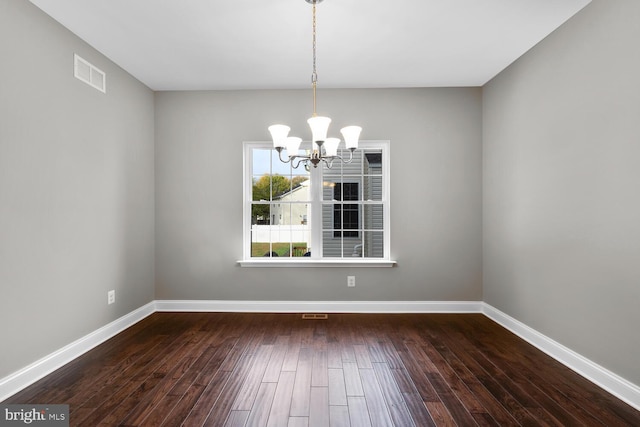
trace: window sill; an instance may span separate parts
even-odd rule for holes
[[[266,259],[250,259],[248,260],[238,260],[237,263],[242,267],[263,267],[267,268],[274,267],[328,267],[332,268],[341,267],[394,267],[398,264],[396,261],[380,259],[360,260],[339,259],[333,260],[316,260]]]

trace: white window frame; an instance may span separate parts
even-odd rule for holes
[[[253,159],[251,154],[253,149],[273,148],[272,142],[260,141],[248,141],[243,143],[243,258],[237,262],[242,267],[392,267],[396,265],[396,261],[391,260],[390,255],[390,148],[390,141],[359,141],[359,149],[382,149],[382,168],[383,184],[382,193],[383,215],[383,258],[326,258],[322,257],[321,243],[317,249],[313,248],[310,257],[262,258],[251,257],[251,229],[252,183]],[[310,221],[312,225],[311,232],[312,242],[322,242],[323,235],[322,222],[322,168],[320,165],[316,168],[311,167],[310,173],[311,215]]]

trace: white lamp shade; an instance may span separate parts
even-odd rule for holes
[[[359,126],[348,126],[341,129],[341,132],[344,138],[346,147],[347,149],[356,148],[358,147],[358,142],[359,138],[362,128]]]
[[[325,141],[327,137],[328,128],[331,121],[331,119],[327,117],[320,116],[316,116],[307,120],[312,132],[312,142]]]
[[[290,130],[290,127],[285,125],[276,124],[269,127],[268,129],[271,134],[274,144],[274,148],[281,148],[285,147],[288,134]]]
[[[287,137],[286,140],[286,145],[287,155],[289,156],[293,156],[298,155],[299,151],[299,149],[302,139],[298,137]]]
[[[337,151],[340,140],[339,138],[327,138],[324,143],[325,153],[326,151],[326,156],[335,156],[337,155]]]

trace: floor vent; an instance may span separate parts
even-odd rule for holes
[[[322,319],[324,320],[328,319],[328,314],[314,313],[304,313],[306,314],[302,314],[302,319],[309,320],[318,320]]]
[[[106,74],[102,71],[76,54],[74,56],[74,76],[80,80],[100,91],[106,94]]]

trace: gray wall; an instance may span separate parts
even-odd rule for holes
[[[484,116],[484,300],[499,309],[636,384],[640,384],[638,360],[640,353],[640,309],[640,122],[640,24],[640,3],[636,0],[595,0],[587,7],[487,85],[483,90]]]
[[[152,300],[154,295],[153,93],[27,1],[19,0],[0,0],[0,334],[2,341],[0,356],[0,378],[62,347]],[[73,53],[79,54],[107,73],[107,94],[101,93],[73,77]],[[107,292],[116,289],[117,303],[107,306]]]
[[[156,299],[314,300],[481,300],[481,90],[477,88],[452,89],[357,90],[318,90],[318,111],[335,119],[331,128],[335,133],[348,122],[363,125],[362,139],[391,140],[391,256],[399,262],[397,268],[267,268],[239,268],[235,262],[242,257],[242,141],[269,140],[268,125],[281,121],[292,126],[292,133],[308,138],[310,134],[306,123],[311,107],[311,90],[268,91],[156,92]],[[357,288],[346,288],[346,275],[356,275]]]

